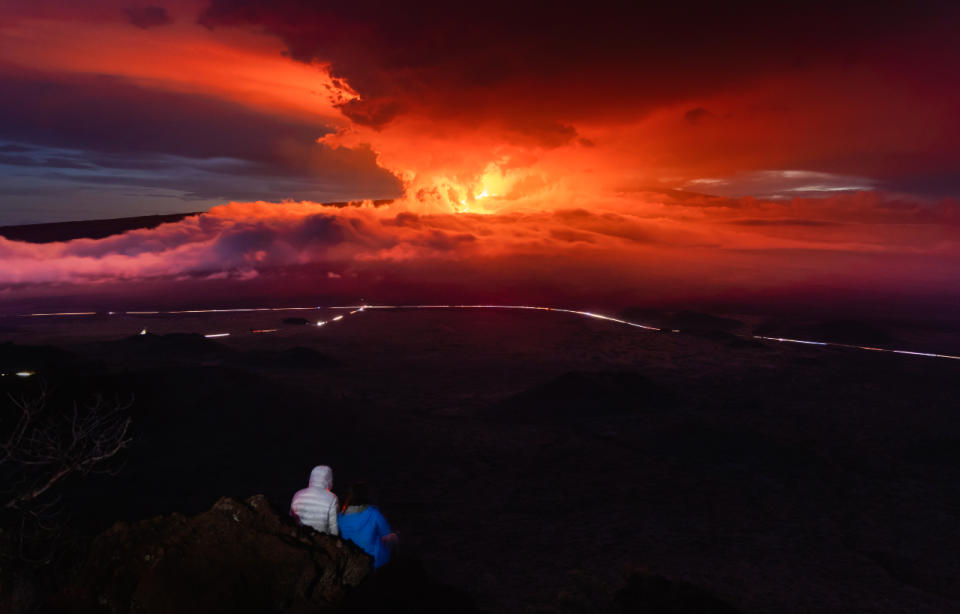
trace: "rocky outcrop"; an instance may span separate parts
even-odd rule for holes
[[[349,542],[280,520],[261,494],[242,502],[223,497],[208,511],[191,518],[176,514],[130,523],[118,523],[94,540],[89,556],[74,581],[52,605],[53,611],[116,614],[134,613],[201,612],[259,613],[321,611],[340,601],[348,590],[360,584],[372,571],[371,558]]]

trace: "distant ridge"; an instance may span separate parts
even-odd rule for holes
[[[0,236],[9,240],[22,241],[32,243],[49,243],[83,238],[98,239],[133,230],[154,228],[165,223],[177,222],[187,217],[204,213],[206,212],[196,212],[91,220],[45,223],[22,225],[0,226]],[[363,201],[338,201],[325,203],[328,206],[345,207],[358,204]],[[394,199],[379,199],[372,201],[375,206],[382,206],[391,203]]]
[[[35,243],[48,243],[83,238],[98,239],[132,230],[154,228],[165,223],[177,222],[187,217],[198,214],[199,212],[92,220],[47,223],[0,227],[0,236],[11,240]]]

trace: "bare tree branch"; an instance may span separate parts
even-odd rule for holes
[[[7,403],[0,405],[0,509],[13,516],[7,519],[10,523],[16,518],[15,538],[23,560],[27,560],[27,544],[56,535],[59,529],[57,487],[73,476],[104,470],[131,442],[130,429],[131,419],[126,415],[134,400],[106,399],[99,394],[86,403],[72,402],[70,406],[59,411],[51,405],[52,396],[42,382],[34,394],[7,394]]]

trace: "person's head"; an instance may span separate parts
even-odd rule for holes
[[[350,485],[344,505],[344,507],[351,506],[359,506],[368,505],[372,503],[370,496],[369,487],[366,482],[355,482]]]
[[[332,469],[328,466],[321,465],[313,468],[310,475],[309,486],[313,488],[328,489],[332,488]]]

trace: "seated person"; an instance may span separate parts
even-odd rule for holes
[[[337,513],[338,509],[338,497],[329,490],[332,486],[332,469],[327,466],[316,466],[312,470],[307,488],[299,490],[293,497],[289,513],[302,525],[309,526],[322,533],[338,535]]]
[[[342,537],[353,542],[374,558],[374,569],[379,568],[389,561],[392,547],[397,542],[397,537],[377,507],[371,504],[368,487],[365,483],[356,483],[351,486],[343,508],[343,512],[339,515],[338,522]]]

